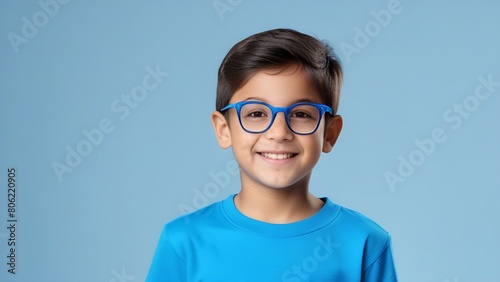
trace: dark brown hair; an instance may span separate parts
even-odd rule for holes
[[[216,108],[219,111],[228,104],[234,93],[242,87],[256,73],[264,69],[280,69],[294,64],[299,66],[309,75],[311,82],[319,94],[324,104],[330,106],[335,114],[338,107],[343,74],[340,61],[328,44],[308,35],[289,29],[274,29],[253,35],[241,41],[232,47],[221,63],[218,73]]]

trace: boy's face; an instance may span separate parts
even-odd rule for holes
[[[265,132],[256,134],[247,132],[240,126],[236,110],[230,108],[228,121],[218,111],[212,114],[214,129],[220,145],[224,148],[232,146],[235,157],[240,167],[240,173],[243,187],[256,185],[269,188],[286,188],[298,185],[307,185],[313,168],[319,159],[321,152],[329,152],[334,144],[340,132],[342,125],[342,120],[340,116],[329,119],[329,124],[325,127],[325,117],[323,117],[316,132],[309,135],[298,135],[292,132],[288,127],[283,113],[278,113],[271,127]],[[300,102],[307,101],[315,103],[321,103],[320,97],[316,91],[311,85],[306,75],[301,68],[291,67],[281,71],[271,70],[259,71],[241,88],[231,97],[230,104],[246,100],[253,100],[262,101],[277,107],[285,107]]]

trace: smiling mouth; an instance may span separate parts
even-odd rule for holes
[[[272,153],[260,152],[259,154],[265,157],[266,158],[277,160],[279,160],[288,159],[296,156],[298,154],[290,153],[280,154]]]

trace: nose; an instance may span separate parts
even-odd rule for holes
[[[278,112],[280,113],[277,113],[275,118],[271,126],[265,133],[265,137],[269,139],[281,142],[282,141],[291,140],[293,137],[293,133],[288,126],[286,122],[285,114],[282,112]]]

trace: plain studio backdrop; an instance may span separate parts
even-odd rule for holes
[[[354,1],[260,1],[238,0],[196,1],[80,1],[74,0],[0,1],[0,281],[144,281],[163,224],[185,213],[227,197],[239,189],[239,178],[231,150],[219,149],[210,124],[210,113],[214,110],[217,71],[222,58],[235,43],[252,34],[277,27],[292,28],[330,42],[344,65],[345,79],[339,111],[346,124],[332,153],[323,155],[314,172],[310,190],[317,196],[327,196],[337,203],[359,211],[378,222],[392,235],[395,260],[400,282],[431,282],[500,281],[500,51],[500,3],[496,1],[426,1],[422,0]],[[9,191],[9,180],[15,183],[15,194]]]

